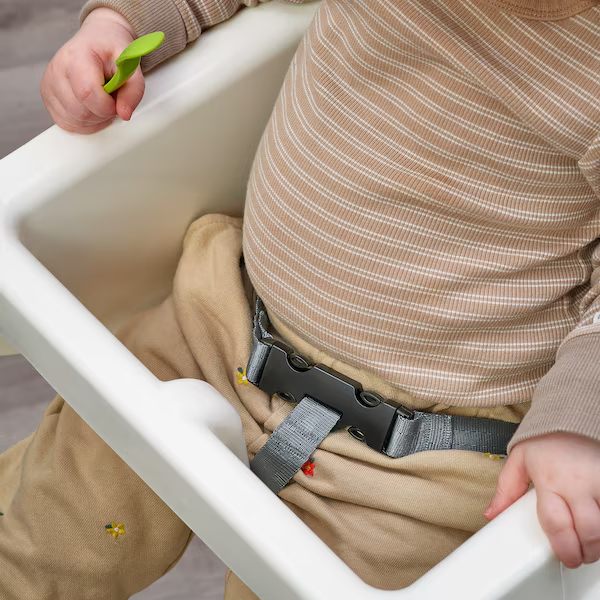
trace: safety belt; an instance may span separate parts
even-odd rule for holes
[[[268,317],[262,301],[257,299],[253,331],[253,347],[246,372],[249,381],[269,394],[277,394],[285,400],[297,403],[296,407],[276,429],[251,462],[251,469],[275,493],[279,492],[303,466],[317,447],[332,430],[346,428],[352,436],[389,457],[398,458],[422,451],[439,450],[464,450],[489,453],[499,455],[506,454],[507,446],[517,428],[516,424],[496,420],[426,413],[389,403],[377,394],[363,391],[361,384],[323,365],[310,365],[288,345],[276,340],[269,331]]]

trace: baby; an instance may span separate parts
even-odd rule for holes
[[[558,558],[570,569],[600,559],[600,217],[600,5],[587,0],[324,0],[294,59],[256,157],[248,187],[244,222],[220,215],[203,216],[189,228],[171,296],[163,304],[136,318],[120,335],[123,341],[159,378],[198,377],[214,385],[240,412],[253,468],[289,507],[370,585],[393,590],[410,584],[535,485],[540,521]],[[59,398],[34,436],[0,458],[0,596],[4,599],[125,599],[151,583],[178,560],[191,533]],[[204,30],[233,16],[241,7],[236,0],[91,0],[83,10],[81,30],[52,59],[41,84],[42,97],[57,125],[71,132],[90,134],[107,127],[116,116],[129,121],[145,90],[141,70],[111,97],[102,90],[118,55],[136,37],[159,29],[166,33],[165,45],[142,63],[145,71],[183,49]],[[267,307],[259,320],[288,350],[349,377],[366,390],[365,405],[408,407],[394,417],[403,427],[420,422],[462,424],[467,444],[417,442],[409,449],[391,451],[396,430],[378,447],[361,430],[324,432],[282,482],[273,485],[272,438],[286,435],[292,411],[316,409],[306,399],[271,396],[262,369],[254,366],[256,346],[272,349],[270,334],[253,327],[249,287]],[[226,588],[227,599],[256,597],[231,573]],[[499,449],[491,439],[508,422],[517,430]]]

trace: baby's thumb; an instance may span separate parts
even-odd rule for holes
[[[130,120],[132,114],[142,99],[145,88],[145,83],[143,75],[139,68],[122,87],[117,91],[116,100],[116,110],[120,118],[126,121]]]
[[[526,493],[529,488],[530,479],[527,472],[521,452],[515,451],[508,458],[500,474],[495,495],[487,509],[484,512],[485,519],[492,520]]]

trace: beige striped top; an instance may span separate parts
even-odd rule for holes
[[[358,365],[425,400],[460,406],[489,406],[534,401],[515,441],[553,431],[570,431],[600,439],[600,297],[600,31],[600,8],[591,0],[324,0],[293,62],[259,150],[249,184],[245,220],[245,258],[253,284],[269,308],[282,322],[315,346],[352,365]],[[239,8],[237,0],[145,0],[91,0],[83,14],[100,5],[121,11],[141,34],[163,27],[170,42],[158,61],[183,48],[205,28],[233,15]]]

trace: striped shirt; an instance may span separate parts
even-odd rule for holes
[[[554,431],[569,431],[600,439],[600,405],[596,388],[600,380],[600,151],[600,7],[593,1],[525,0],[324,0],[294,59],[255,160],[249,184],[245,216],[244,254],[251,280],[271,312],[296,333],[330,355],[371,372],[425,400],[459,406],[491,406],[534,401],[514,441]],[[105,5],[124,13],[139,34],[166,27],[170,46],[157,61],[183,48],[204,29],[233,15],[239,8],[238,0],[150,0],[142,11],[135,0],[92,0],[83,12]]]

